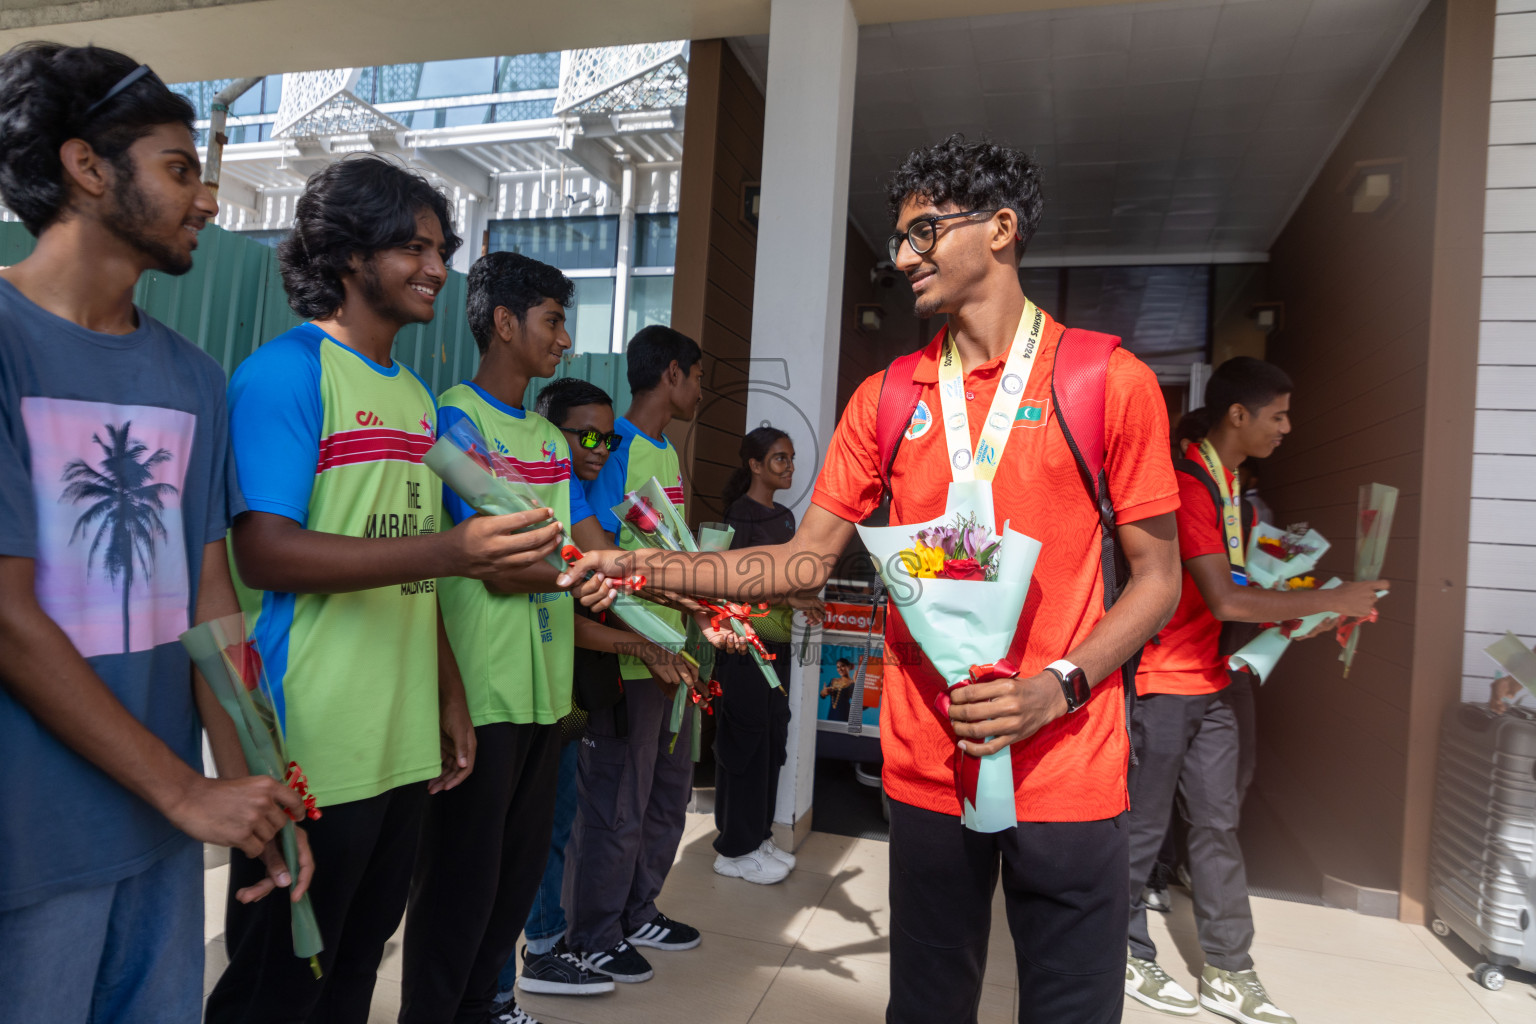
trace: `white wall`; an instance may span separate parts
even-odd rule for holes
[[[1536,641],[1536,0],[1498,0],[1485,226],[1483,285],[1474,450],[1467,609],[1462,694],[1464,700],[1486,700],[1496,668],[1482,649],[1509,629],[1531,644]]]

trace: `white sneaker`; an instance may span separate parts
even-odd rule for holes
[[[1195,997],[1176,982],[1154,961],[1127,955],[1125,990],[1126,995],[1146,1005],[1167,1013],[1183,1016],[1193,1016],[1199,1011]]]
[[[738,857],[728,857],[717,855],[714,865],[714,871],[722,876],[740,878],[753,883],[766,885],[780,882],[789,875],[790,868],[777,858],[769,855],[758,849]]]
[[[779,848],[769,839],[765,839],[758,851],[778,860],[784,864],[792,871],[796,865],[796,857],[791,853]]]

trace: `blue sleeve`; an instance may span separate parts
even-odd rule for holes
[[[443,504],[448,515],[455,524],[463,522],[477,513],[455,492],[445,483],[443,489]],[[440,405],[438,409],[437,436],[442,437],[456,423],[469,418],[464,411],[453,405]]]
[[[205,357],[202,404],[207,414],[208,429],[207,442],[209,447],[207,461],[209,499],[203,539],[204,544],[224,539],[234,518],[247,509],[240,491],[230,438],[228,407],[222,368],[199,350],[197,354]]]
[[[323,418],[318,347],[291,333],[268,343],[243,362],[232,377],[228,395],[230,441],[241,490],[247,509],[281,515],[306,525],[317,470]]]
[[[587,491],[587,505],[597,517],[600,526],[617,542],[620,530],[619,520],[611,508],[623,499],[628,472],[628,447],[622,444],[620,448],[610,456],[596,480],[589,485]]]
[[[574,525],[595,514],[593,508],[589,505],[583,484],[573,472],[569,479],[570,487],[570,525]]]

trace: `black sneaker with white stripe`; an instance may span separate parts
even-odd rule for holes
[[[510,1005],[500,1010],[492,1010],[491,1024],[539,1024],[538,1020],[517,1005],[514,1000]]]
[[[635,945],[664,950],[674,951],[689,950],[701,944],[701,934],[696,928],[669,919],[659,911],[652,921],[638,929],[628,937],[628,941]]]
[[[614,982],[612,978],[591,969],[584,961],[569,950],[562,939],[553,949],[541,954],[532,953],[525,947],[523,953],[523,965],[517,981],[517,987],[525,992],[568,995],[591,995],[614,991]]]
[[[650,963],[629,942],[622,940],[610,950],[582,954],[581,959],[590,969],[606,975],[614,981],[624,983],[636,983],[650,980],[654,973]]]

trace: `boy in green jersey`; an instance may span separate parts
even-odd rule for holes
[[[571,710],[573,643],[601,649],[641,649],[643,663],[674,685],[694,678],[686,660],[627,634],[574,614],[571,599],[556,585],[556,569],[543,562],[498,580],[441,579],[439,589],[447,634],[460,671],[476,739],[477,770],[462,786],[432,801],[426,817],[406,921],[401,1024],[483,1021],[491,1014],[501,970],[513,952],[544,870],[553,825],[561,741],[558,721]],[[574,287],[560,271],[520,254],[499,251],[478,259],[469,274],[468,321],[483,356],[475,378],[451,387],[439,397],[440,430],[467,418],[564,524],[579,547],[608,544],[572,471],[571,452],[562,430],[523,406],[529,380],[553,375],[571,342],[564,323]],[[567,983],[583,994],[612,989],[612,982],[566,954]],[[444,491],[446,512],[458,523],[473,520],[474,512],[455,493]],[[532,1021],[513,1005],[503,1019]]]
[[[690,949],[700,943],[698,930],[662,915],[655,904],[680,842],[692,780],[692,764],[687,741],[671,745],[670,712],[673,687],[635,658],[623,660],[626,693],[621,713],[628,729],[620,729],[613,710],[592,713],[579,755],[579,803],[567,854],[563,903],[568,921],[567,941],[593,967],[621,982],[642,982],[653,976],[651,966],[635,946],[667,950]],[[602,529],[626,549],[637,547],[610,509],[626,494],[654,476],[680,511],[683,506],[683,485],[677,453],[663,432],[672,420],[691,421],[701,400],[702,354],[697,344],[677,331],[659,325],[643,328],[627,347],[627,372],[633,398],[627,413],[614,424],[620,440],[587,495]],[[658,606],[657,612],[681,627],[681,613]],[[685,717],[683,736],[691,726]]]
[[[469,711],[437,609],[436,579],[459,575],[494,581],[546,556],[557,544],[558,525],[514,534],[549,517],[549,510],[474,520],[440,533],[440,486],[421,460],[436,434],[434,398],[417,376],[390,357],[395,335],[405,325],[430,321],[456,245],[448,200],[420,176],[382,158],[354,156],[314,174],[297,203],[294,230],[277,251],[290,306],[310,320],[260,348],[233,374],[229,399],[232,447],[246,506],[231,530],[236,560],[245,584],[263,591],[255,631],[292,757],[302,766],[323,816],[306,825],[321,881],[311,894],[324,945],[319,980],[292,950],[287,902],[242,905],[235,894],[265,873],[258,861],[232,858],[226,934],[230,963],[208,999],[206,1019],[214,1024],[366,1020],[381,954],[404,909],[427,796],[455,788],[474,767],[475,739]]]

